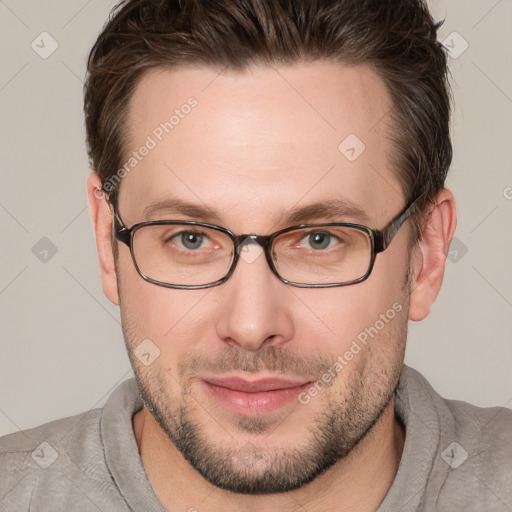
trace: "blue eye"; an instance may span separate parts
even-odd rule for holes
[[[203,241],[203,236],[196,233],[182,233],[180,239],[182,244],[188,249],[196,249],[200,247]]]
[[[321,250],[327,248],[330,244],[332,236],[328,233],[322,232],[315,232],[308,235],[308,241],[311,247],[316,250]]]
[[[200,248],[204,239],[204,235],[196,232],[182,232],[175,236],[179,238],[179,242],[187,249],[192,250]]]
[[[306,243],[305,248],[310,249],[317,251],[322,251],[332,246],[336,240],[339,240],[339,237],[329,232],[325,231],[310,231],[303,236],[299,244],[301,247],[303,243]]]

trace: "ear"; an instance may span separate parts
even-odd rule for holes
[[[107,298],[114,304],[119,305],[119,296],[117,282],[117,278],[111,241],[112,225],[112,214],[108,203],[104,193],[101,188],[102,186],[101,180],[97,173],[93,172],[89,176],[87,182],[87,189],[90,213],[95,232],[97,250],[99,259],[103,290]]]
[[[412,271],[409,319],[413,321],[420,321],[427,317],[430,312],[431,307],[439,293],[442,283],[445,269],[446,259],[456,226],[456,210],[454,197],[451,191],[444,189],[438,194],[434,207],[432,206],[421,228],[420,241],[413,251],[411,270]]]

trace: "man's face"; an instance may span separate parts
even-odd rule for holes
[[[144,281],[136,271],[127,247],[120,243],[117,263],[123,330],[141,392],[164,431],[191,464],[213,484],[236,492],[268,493],[293,489],[305,484],[346,455],[371,428],[390,403],[402,366],[407,328],[409,255],[407,249],[409,224],[405,224],[386,251],[378,255],[370,278],[356,285],[330,288],[298,288],[285,284],[272,273],[258,245],[251,245],[228,281],[214,288],[187,290],[165,288]],[[362,208],[367,218],[332,211],[329,215],[295,223],[354,222],[382,229],[405,205],[402,189],[391,169],[387,125],[390,100],[382,80],[369,67],[320,62],[309,65],[255,68],[245,73],[224,72],[195,68],[152,71],[144,77],[131,100],[128,122],[127,159],[151,137],[158,143],[124,178],[119,195],[119,214],[127,226],[149,220],[196,220],[220,225],[237,234],[268,234],[288,226],[279,217],[293,209],[330,200],[345,200]],[[216,211],[217,218],[199,218],[168,210],[147,207],[174,198]],[[158,141],[153,132],[192,96],[198,101],[195,107]],[[282,379],[272,387],[292,386],[288,389],[253,393],[240,390],[241,382],[257,382],[261,389],[269,377]],[[149,365],[143,364],[132,351],[148,338],[154,359]]]

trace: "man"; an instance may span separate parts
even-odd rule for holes
[[[436,39],[436,27],[423,1],[321,0],[306,2],[287,0],[130,0],[119,5],[91,51],[85,94],[86,128],[92,169],[88,190],[105,295],[121,309],[124,336],[136,379],[121,384],[103,408],[2,438],[0,444],[0,510],[209,511],[504,511],[512,509],[512,411],[498,408],[486,409],[441,398],[420,374],[403,365],[408,322],[425,319],[441,287],[447,251],[456,228],[455,198],[443,185],[451,160],[446,54]]]

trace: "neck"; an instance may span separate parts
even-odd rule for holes
[[[141,457],[151,484],[162,504],[169,510],[205,510],[216,512],[235,510],[242,512],[270,512],[278,509],[283,512],[297,512],[306,509],[311,512],[328,510],[368,512],[376,510],[388,492],[398,469],[405,440],[405,431],[394,416],[394,403],[392,400],[379,420],[368,434],[354,448],[347,456],[306,486],[291,492],[268,495],[240,495],[219,489],[208,482],[185,460],[150,413],[144,408],[133,416],[133,428]]]

